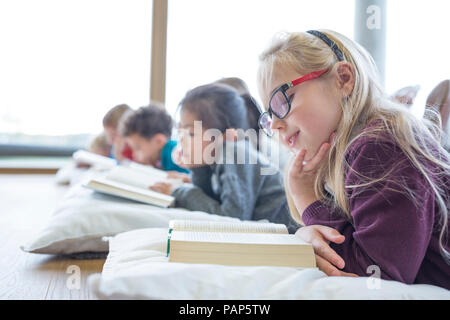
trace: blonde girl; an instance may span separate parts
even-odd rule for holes
[[[291,215],[304,226],[297,231],[297,235],[313,244],[319,268],[329,275],[367,276],[377,269],[382,278],[409,283],[427,283],[450,289],[450,258],[447,234],[450,185],[450,157],[436,139],[431,124],[415,118],[407,109],[389,99],[378,84],[376,68],[372,58],[362,47],[339,33],[327,30],[312,30],[307,32],[281,34],[260,57],[259,80],[260,93],[266,110],[260,117],[260,126],[270,135],[275,134],[295,155],[286,175],[286,186],[290,201]]]

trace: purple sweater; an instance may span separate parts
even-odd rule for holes
[[[376,184],[370,187],[346,188],[352,221],[347,220],[341,210],[326,206],[323,202],[317,201],[308,206],[303,213],[302,220],[307,225],[324,225],[334,228],[345,236],[345,243],[339,244],[329,244],[345,261],[344,271],[358,274],[360,276],[371,276],[372,272],[367,271],[368,266],[377,265],[380,269],[382,279],[394,280],[409,284],[430,284],[450,289],[450,265],[446,263],[439,250],[439,230],[435,231],[439,221],[438,210],[435,198],[423,176],[413,166],[402,151],[390,140],[376,141],[372,138],[362,137],[351,145],[345,159],[349,165],[345,175],[345,186],[358,185],[365,181],[357,172],[367,177],[380,177],[387,173],[388,181]],[[419,202],[416,207],[410,196],[399,183],[406,183],[414,194],[414,198]],[[450,191],[449,180],[445,179],[445,189],[448,195]],[[449,244],[444,241],[444,247],[450,251]]]

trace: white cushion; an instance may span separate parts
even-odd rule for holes
[[[23,251],[36,253],[59,254],[70,254],[84,252],[103,252],[108,251],[108,244],[101,239],[105,236],[112,236],[122,232],[141,228],[156,227],[167,227],[170,219],[190,219],[220,221],[241,221],[235,218],[219,216],[197,211],[189,211],[184,209],[170,208],[166,209],[101,194],[85,188],[80,185],[76,185],[70,189],[53,214],[46,227],[35,235],[25,244],[21,246]]]
[[[83,176],[90,172],[92,170],[85,168],[80,168],[76,167],[76,163],[72,161],[68,164],[60,168],[57,172],[55,176],[55,180],[57,184],[62,185],[74,185],[78,183],[78,182],[82,180]]]
[[[245,267],[197,264],[169,263],[166,256],[168,228],[149,228],[123,233],[109,239],[110,251],[101,274],[91,275],[88,279],[89,286],[98,298],[105,299],[269,299],[450,299],[450,291],[432,285],[408,285],[394,281],[379,280],[379,289],[373,278],[328,277],[317,269],[299,269],[283,267]]]

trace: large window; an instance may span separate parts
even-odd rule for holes
[[[1,0],[0,5],[0,129],[0,144],[25,142],[53,145],[82,144],[86,140],[84,134],[94,134],[101,131],[101,119],[107,110],[117,104],[126,103],[135,108],[147,104],[149,99],[152,0]],[[168,21],[166,107],[173,114],[187,90],[223,77],[237,76],[246,81],[255,97],[259,99],[256,82],[258,57],[276,32],[327,28],[336,30],[353,39],[355,0],[187,0],[169,0]],[[386,71],[385,84],[389,94],[404,86],[420,84],[421,88],[412,111],[421,117],[426,96],[439,81],[449,77],[450,63],[448,56],[450,44],[445,33],[450,29],[448,17],[450,3],[446,0],[387,0],[387,18]]]
[[[135,108],[148,103],[149,97],[152,0],[146,0],[1,0],[0,5],[0,143],[72,144],[82,143],[83,139],[76,136],[72,139],[67,139],[68,135],[89,134],[100,132],[102,128],[102,118],[108,109],[118,104],[126,103]],[[55,136],[65,136],[65,139],[54,139]]]
[[[450,23],[448,16],[450,9],[450,1],[444,0],[396,0],[387,2],[387,17],[386,89],[391,93],[403,87],[413,85],[420,85],[421,87],[412,109],[413,113],[421,117],[423,113],[427,95],[440,81],[450,78],[450,43],[449,39]]]
[[[316,1],[298,0],[281,0],[277,1],[251,0],[242,1],[236,0],[221,1],[199,0],[169,0],[167,67],[167,108],[173,112],[186,91],[196,86],[210,82],[222,77],[237,76],[246,81],[254,95],[259,99],[256,83],[256,73],[258,62],[258,56],[276,32],[285,30],[290,31],[301,31],[316,28],[326,28],[333,29],[353,38],[355,17],[354,0],[320,0]],[[449,77],[450,67],[450,44],[447,33],[450,29],[450,21],[447,16],[450,9],[450,2],[446,0],[396,0],[386,2],[386,16],[381,18],[386,20],[386,61],[385,84],[387,93],[391,93],[405,86],[420,85],[421,89],[412,108],[413,113],[421,118],[427,95],[438,82]]]
[[[275,33],[282,31],[304,31],[315,28],[336,29],[353,39],[354,7],[354,0],[318,0],[314,1],[298,0],[232,0],[222,1],[200,0],[170,0],[168,15],[167,81],[166,102],[168,110],[174,111],[187,90],[223,77],[240,77],[246,82],[255,97],[259,99],[256,83],[256,76],[259,54],[269,42]]]

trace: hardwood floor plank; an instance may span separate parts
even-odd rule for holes
[[[81,260],[60,256],[26,253],[19,248],[47,224],[55,208],[69,188],[56,185],[54,175],[0,175],[0,299],[96,299],[89,290],[87,284],[87,277],[93,273],[101,272],[105,259]],[[79,267],[79,288],[73,280],[78,276],[73,270],[78,270]]]

